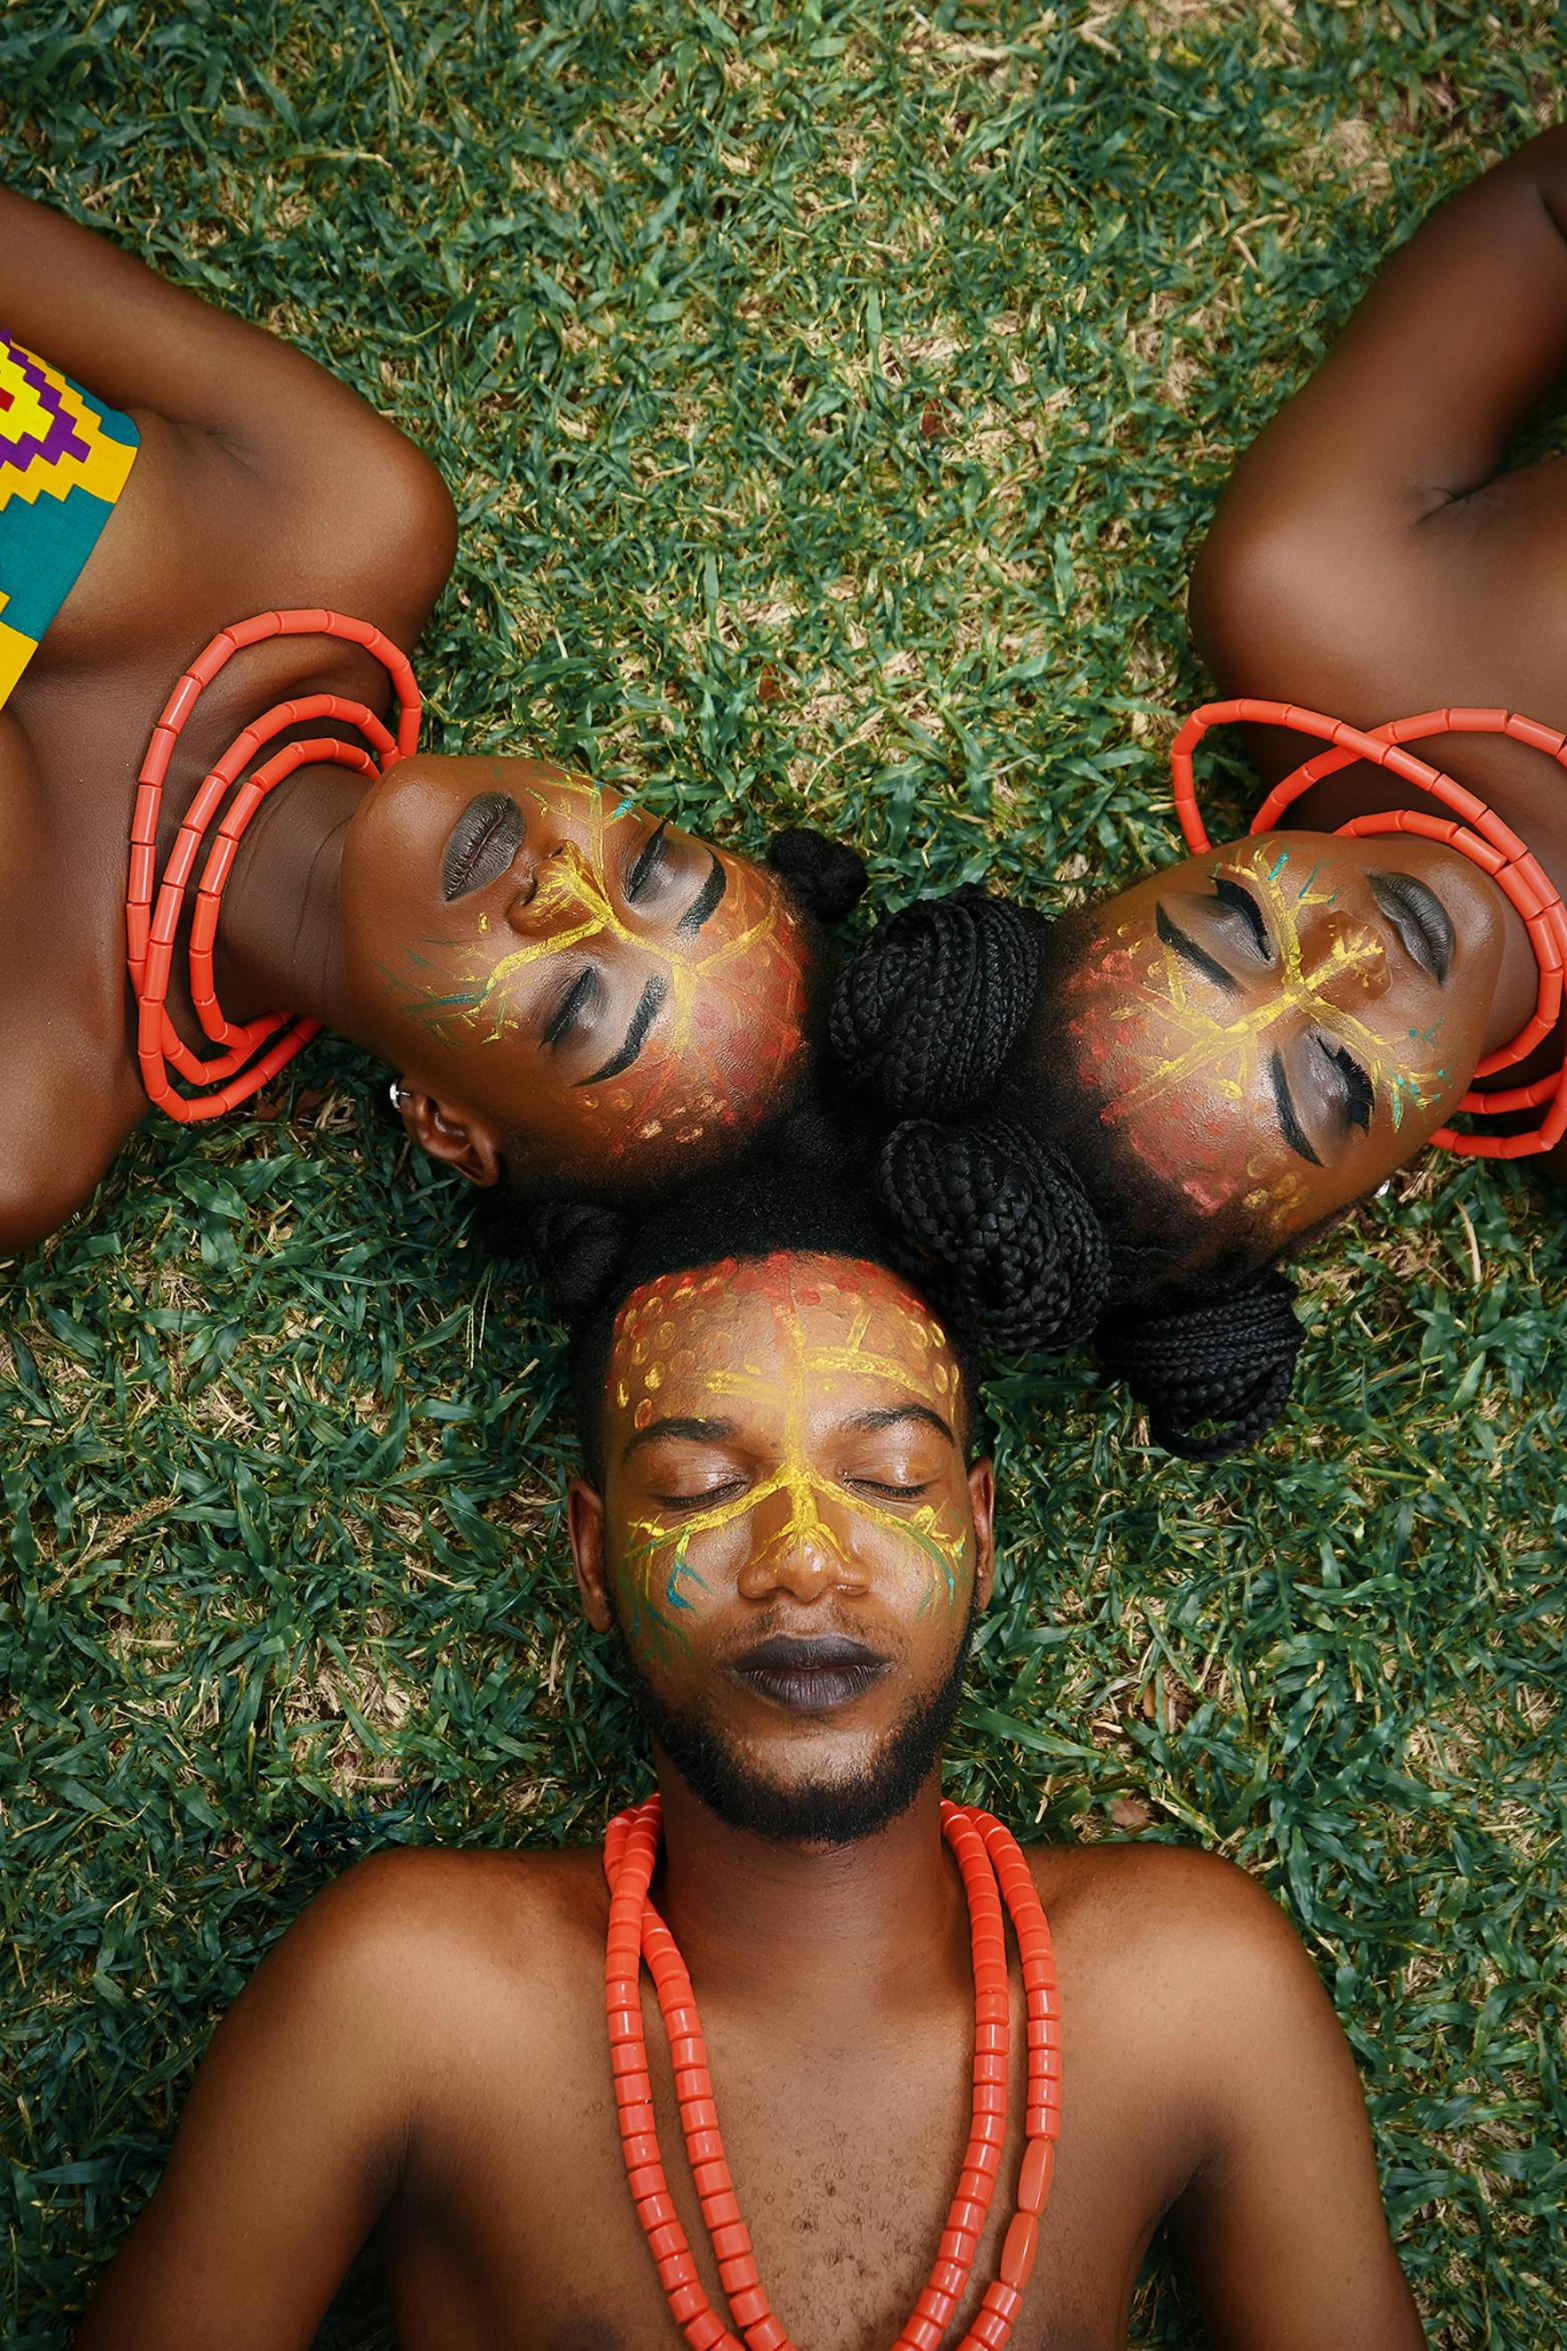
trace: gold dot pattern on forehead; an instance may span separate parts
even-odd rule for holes
[[[844,1514],[879,1527],[917,1554],[928,1577],[918,1605],[923,1614],[940,1594],[950,1606],[958,1598],[970,1549],[967,1525],[928,1502],[901,1513],[821,1478],[812,1463],[805,1418],[813,1383],[835,1374],[882,1380],[924,1402],[932,1390],[951,1412],[957,1405],[958,1376],[949,1359],[945,1334],[880,1268],[865,1266],[866,1290],[850,1292],[833,1279],[805,1274],[794,1257],[780,1256],[662,1278],[631,1295],[617,1316],[611,1372],[615,1402],[643,1430],[655,1419],[655,1399],[669,1378],[673,1346],[691,1359],[682,1372],[708,1361],[701,1385],[713,1403],[783,1390],[787,1402],[784,1441],[776,1470],[733,1500],[681,1514],[677,1524],[644,1513],[627,1521],[625,1556],[633,1632],[641,1625],[666,1638],[706,1585],[688,1557],[693,1539],[737,1524],[779,1494],[788,1504],[778,1524],[749,1557],[754,1566],[808,1547],[840,1573],[855,1572],[852,1548],[838,1529]],[[723,1360],[733,1331],[732,1304],[742,1290],[766,1300],[777,1353],[776,1363]],[[827,1346],[807,1343],[799,1313],[830,1298],[841,1298],[849,1307],[849,1327],[841,1342]],[[927,1367],[928,1388],[917,1384],[884,1324],[880,1346],[872,1324],[891,1313],[896,1334]]]

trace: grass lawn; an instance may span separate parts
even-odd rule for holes
[[[1384,253],[1435,200],[1552,117],[1563,55],[1555,11],[1516,0],[1060,7],[881,0],[553,0],[551,5],[14,0],[0,17],[0,154],[14,182],[105,228],[172,277],[301,341],[435,452],[463,516],[459,569],[418,657],[433,745],[562,755],[745,847],[805,816],[865,847],[878,901],[985,874],[1042,905],[1171,853],[1163,746],[1204,682],[1183,642],[1188,559],[1234,456],[1318,355]],[[571,1459],[557,1337],[531,1298],[474,1274],[459,1191],[403,1149],[362,1057],[335,1045],[308,1053],[266,1118],[148,1130],[70,1231],[0,1271],[0,1834],[0,2326],[9,2351],[54,2351],[161,2161],[196,2055],[262,1952],[328,1875],[383,1841],[588,1838],[644,1778],[625,1703],[571,1607],[559,1505]],[[1562,2018],[1564,1245],[1561,1206],[1520,1175],[1436,1163],[1412,1173],[1312,1264],[1298,1404],[1261,1451],[1209,1472],[1170,1462],[1078,1359],[995,1378],[1006,1557],[951,1763],[952,1786],[1042,1835],[1195,1838],[1242,1861],[1285,1902],[1331,1988],[1363,2069],[1397,2234],[1436,2346],[1556,2351],[1567,2294]],[[1178,2279],[1156,2266],[1139,2301],[1138,2341],[1195,2345]],[[352,2282],[320,2339],[342,2351],[383,2341],[369,2275]]]

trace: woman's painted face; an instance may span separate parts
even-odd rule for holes
[[[342,901],[349,984],[368,1039],[459,1120],[488,1119],[549,1163],[603,1162],[630,1173],[638,1154],[705,1142],[756,1121],[781,1099],[803,1051],[805,936],[775,877],[749,862],[662,825],[581,776],[526,761],[410,757],[360,805],[344,848]]]
[[[907,1287],[883,1269],[838,1258],[792,1253],[665,1277],[631,1294],[617,1317],[604,1411],[603,1569],[621,1628],[644,1674],[771,1780],[786,1781],[850,1747],[870,1757],[953,1664],[978,1578],[989,1595],[989,1464],[966,1468],[960,1371],[942,1329]]]
[[[1066,1028],[1078,1070],[1105,1102],[1102,1114],[1147,1166],[1210,1215],[1238,1208],[1270,1248],[1368,1191],[1417,1151],[1454,1108],[1478,1062],[1503,944],[1503,904],[1493,884],[1457,852],[1413,838],[1276,833],[1235,842],[1161,871],[1105,904],[1096,942],[1065,990]]]

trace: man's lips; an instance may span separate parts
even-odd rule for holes
[[[443,897],[448,903],[498,879],[512,863],[525,835],[525,822],[521,809],[509,795],[497,791],[475,796],[459,816],[448,837],[442,859],[441,880]]]
[[[822,1712],[851,1703],[888,1669],[890,1661],[863,1643],[843,1635],[825,1634],[816,1636],[772,1635],[731,1660],[730,1671],[746,1686],[792,1712]]]

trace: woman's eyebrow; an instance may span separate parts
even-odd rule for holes
[[[1281,1054],[1275,1050],[1269,1058],[1269,1071],[1279,1123],[1287,1145],[1306,1161],[1319,1167],[1323,1164],[1301,1126],[1289,1088]]]
[[[698,931],[717,908],[723,897],[727,886],[727,873],[720,859],[713,854],[711,873],[697,896],[676,925],[677,935],[691,935]]]
[[[1156,928],[1159,939],[1209,981],[1230,993],[1239,993],[1239,983],[1224,967],[1178,926],[1161,901],[1156,904]]]
[[[668,993],[669,982],[664,978],[654,977],[646,984],[621,1046],[599,1069],[576,1083],[580,1087],[589,1086],[619,1075],[637,1059],[656,1015]]]

